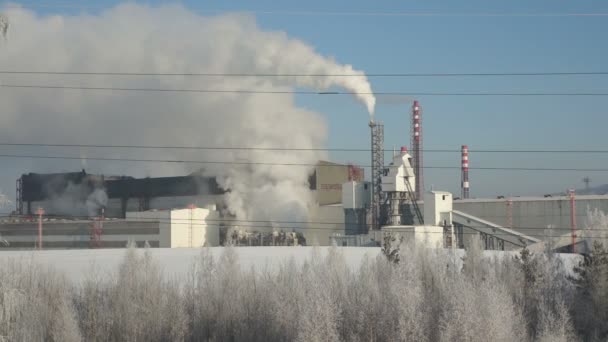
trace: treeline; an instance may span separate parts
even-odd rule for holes
[[[219,258],[213,258],[205,248],[194,262],[188,279],[179,281],[164,277],[159,264],[147,250],[127,249],[122,264],[111,278],[92,274],[81,284],[74,286],[59,274],[29,263],[5,261],[0,268],[0,340],[7,341],[525,341],[605,341],[608,337],[608,255],[604,245],[598,241],[573,273],[568,274],[561,259],[549,253],[532,254],[525,249],[515,257],[485,258],[479,244],[474,244],[461,263],[445,251],[420,248],[406,245],[395,246],[396,240],[388,238],[382,255],[366,259],[356,268],[349,266],[338,248],[331,248],[324,257],[316,249],[304,264],[289,259],[273,270],[241,268],[235,248],[227,248]]]

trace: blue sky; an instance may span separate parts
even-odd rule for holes
[[[607,71],[608,46],[607,42],[608,16],[555,17],[551,16],[412,16],[296,15],[258,12],[257,19],[262,29],[283,31],[312,45],[320,53],[370,73],[455,73]],[[468,144],[471,149],[593,149],[608,150],[606,139],[608,97],[454,97],[420,96],[419,100],[424,108],[424,142],[427,149],[459,149],[461,144]],[[184,6],[200,13],[230,11],[411,12],[456,14],[461,13],[608,13],[608,3],[601,1],[415,1],[274,1],[180,1]],[[434,92],[608,92],[608,75],[600,76],[403,78],[370,78],[374,91]],[[599,172],[537,172],[471,170],[472,196],[529,195],[561,191],[570,187],[582,187],[582,178],[588,175],[595,185],[608,183],[608,174]],[[302,96],[297,99],[300,105],[324,113],[330,126],[329,147],[350,148],[367,148],[369,139],[368,117],[363,106],[346,96]],[[608,154],[503,154],[471,153],[471,167],[545,167],[608,168]],[[409,104],[385,104],[380,98],[376,117],[385,123],[386,148],[409,144]],[[425,174],[426,187],[440,188],[459,193],[459,170],[427,170]],[[459,166],[460,153],[425,153],[426,166]],[[32,8],[41,13],[78,13],[84,9],[73,8],[78,2],[49,2]],[[335,153],[332,158],[369,165],[369,153]],[[91,13],[113,5],[119,1],[89,1],[84,10]],[[168,3],[164,1],[143,1],[149,4]]]

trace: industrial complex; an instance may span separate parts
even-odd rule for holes
[[[439,248],[464,248],[471,238],[480,236],[486,249],[508,250],[530,246],[544,246],[548,240],[557,241],[555,248],[564,251],[585,250],[586,243],[576,232],[584,226],[588,209],[608,210],[608,196],[567,194],[563,196],[478,198],[471,198],[469,176],[469,147],[461,145],[461,197],[442,191],[425,191],[423,179],[422,110],[419,101],[414,101],[411,110],[411,150],[404,146],[385,164],[384,127],[381,122],[371,121],[371,173],[366,181],[363,168],[320,160],[310,174],[308,183],[315,202],[308,209],[308,221],[247,221],[232,215],[223,197],[231,190],[223,189],[216,179],[200,172],[178,177],[140,178],[89,174],[85,171],[51,174],[26,173],[16,181],[16,207],[12,215],[0,219],[0,248],[112,248],[125,246],[129,241],[153,247],[188,247],[234,245],[276,245],[290,246],[305,245],[378,246],[386,232],[400,234],[403,238]]]

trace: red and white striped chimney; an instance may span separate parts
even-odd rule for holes
[[[461,176],[462,198],[464,199],[468,199],[470,195],[469,188],[469,170],[468,145],[462,145],[461,150],[461,162],[462,160],[461,169]]]

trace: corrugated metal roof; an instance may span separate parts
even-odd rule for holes
[[[485,198],[463,199],[455,199],[453,203],[473,203],[496,202],[503,202],[510,201],[514,202],[541,201],[559,201],[568,200],[571,198],[568,196],[553,196],[551,197],[516,197],[494,198]],[[576,195],[575,198],[577,200],[608,200],[608,195]]]

